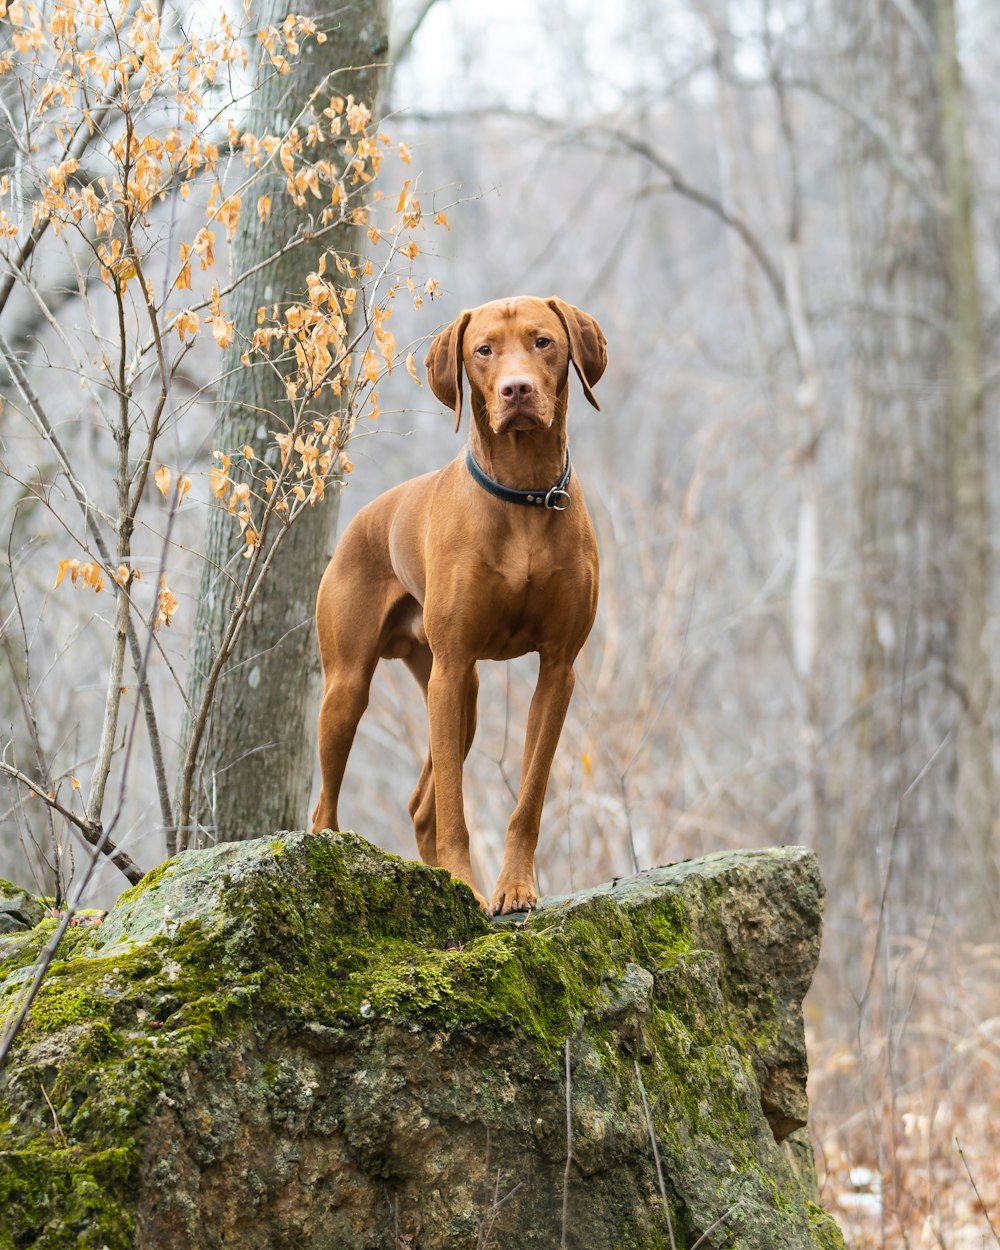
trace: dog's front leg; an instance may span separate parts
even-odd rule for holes
[[[468,830],[465,819],[463,795],[464,721],[471,683],[474,679],[474,662],[470,660],[454,660],[435,654],[427,690],[427,706],[436,816],[436,847],[438,864],[470,886],[483,909],[490,910],[487,901],[475,885],[471,865]]]
[[[518,801],[508,827],[504,859],[490,909],[494,914],[530,910],[537,901],[533,864],[546,788],[555,752],[575,683],[575,674],[570,660],[542,655],[537,684],[530,707],[526,733]]]

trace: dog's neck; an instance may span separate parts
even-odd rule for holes
[[[475,460],[486,474],[504,486],[519,490],[547,489],[560,479],[565,469],[567,457],[566,402],[565,394],[559,397],[554,420],[548,428],[526,431],[512,431],[499,436],[491,429],[485,403],[480,396],[474,393],[469,441]]]

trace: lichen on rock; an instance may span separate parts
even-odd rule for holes
[[[0,1082],[0,1247],[170,1250],[174,1247],[457,1250],[504,1245],[620,1250],[700,1244],[708,1250],[835,1250],[841,1235],[819,1206],[806,1120],[806,1062],[800,1006],[818,955],[822,889],[814,857],[800,847],[712,856],[543,903],[528,919],[486,920],[468,889],[445,873],[383,854],[354,834],[289,835],[183,853],[124,894],[101,927],[74,932],[48,975]],[[0,938],[0,1022],[53,922]]]

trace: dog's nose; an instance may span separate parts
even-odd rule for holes
[[[505,400],[510,401],[527,399],[535,392],[535,386],[531,379],[526,377],[510,377],[503,380],[499,386],[500,396]]]

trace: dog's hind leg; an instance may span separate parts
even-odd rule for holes
[[[428,751],[417,784],[408,802],[408,810],[413,822],[418,851],[423,862],[432,866],[437,866],[436,841],[436,828],[432,760]],[[415,648],[403,661],[420,686],[426,702],[427,688],[432,662],[431,649],[426,644]]]
[[[313,831],[338,828],[337,806],[347,762],[359,722],[368,704],[369,689],[375,663],[341,671],[327,681],[319,718],[318,732],[322,782],[321,792],[313,817]]]
[[[317,622],[324,675],[324,691],[318,725],[318,742],[322,781],[319,800],[313,814],[312,831],[338,827],[338,801],[348,758],[359,722],[368,705],[370,684],[383,648],[385,632],[394,601],[399,598],[399,586],[391,579],[372,580],[365,567],[363,547],[351,541],[353,534],[348,530],[321,582],[318,599]]]

